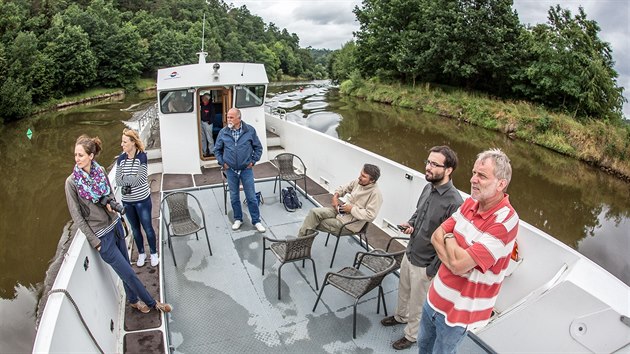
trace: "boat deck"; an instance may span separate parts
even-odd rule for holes
[[[228,213],[224,212],[223,190],[218,169],[211,169],[202,175],[166,175],[162,184],[165,192],[175,189],[187,189],[199,199],[204,209],[213,256],[210,256],[202,231],[198,241],[194,236],[173,239],[173,246],[179,266],[175,267],[169,250],[163,248],[161,257],[166,301],[173,305],[174,310],[166,317],[172,352],[180,353],[307,352],[394,352],[390,344],[402,336],[403,326],[383,327],[379,322],[384,316],[382,307],[380,314],[376,313],[378,291],[374,290],[362,298],[357,308],[357,339],[352,338],[353,299],[332,286],[326,287],[316,311],[311,311],[318,295],[313,278],[313,270],[309,261],[302,269],[301,261],[283,266],[281,287],[282,299],[278,301],[277,288],[279,263],[271,252],[267,252],[265,272],[262,276],[262,234],[257,232],[250,221],[247,207],[243,205],[244,223],[237,232],[231,229],[233,215],[228,200]],[[294,212],[287,212],[279,201],[278,191],[274,192],[275,167],[268,163],[255,166],[256,190],[262,192],[264,203],[260,208],[262,223],[267,229],[264,235],[280,238],[296,234],[308,211],[313,207],[330,204],[331,194],[312,181],[307,181],[310,201],[299,195],[304,207]],[[335,239],[325,248],[326,234],[319,233],[313,245],[312,255],[316,265],[318,282],[321,287],[326,272],[351,265],[357,251],[364,250],[354,238],[346,237],[341,238],[333,269],[329,268]],[[148,346],[159,350],[162,341],[149,330],[127,334],[125,348],[127,352],[138,351],[138,341],[153,342]],[[393,313],[396,303],[398,279],[394,273],[384,278],[383,285],[389,315]],[[383,249],[389,238],[386,233],[371,225],[368,234],[370,246]],[[145,284],[158,284],[156,269],[147,266],[137,269]],[[149,316],[129,311],[128,319],[153,321]],[[154,193],[154,217],[158,212],[159,193]],[[154,224],[163,236],[164,232],[155,218]],[[144,328],[155,328],[159,322]]]

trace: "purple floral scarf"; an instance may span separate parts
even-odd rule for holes
[[[87,173],[76,165],[73,170],[73,179],[77,187],[78,191],[80,197],[93,202],[93,203],[97,203],[101,197],[101,196],[110,194],[111,191],[107,177],[103,171],[103,168],[96,162],[92,160],[89,174]]]

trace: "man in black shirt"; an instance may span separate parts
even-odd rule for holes
[[[202,97],[201,105],[200,109],[201,119],[201,129],[202,151],[204,157],[210,156],[214,149],[213,132],[213,127],[214,109],[210,93],[205,93]]]
[[[451,181],[451,175],[457,166],[458,160],[454,151],[447,146],[437,146],[429,149],[429,156],[425,163],[425,178],[429,183],[424,188],[419,198],[416,211],[407,222],[400,225],[404,229],[403,233],[410,235],[405,254],[401,263],[397,305],[395,315],[385,318],[380,322],[385,326],[391,326],[405,323],[404,336],[391,345],[398,350],[408,348],[416,342],[422,310],[432,278],[436,275],[440,262],[435,250],[431,243],[431,237],[436,228],[445,220],[452,215],[463,202],[462,197]]]

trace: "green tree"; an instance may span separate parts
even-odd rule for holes
[[[18,81],[13,78],[9,78],[4,81],[0,87],[0,121],[13,121],[27,116],[31,111],[32,102],[31,98],[31,94],[27,86]]]
[[[88,35],[78,26],[69,25],[61,28],[58,35],[45,48],[44,53],[54,62],[56,70],[52,73],[58,86],[63,88],[64,93],[76,92],[90,86],[96,78],[97,62],[96,58],[90,47]]]
[[[330,76],[332,80],[339,83],[350,78],[352,71],[356,69],[356,44],[352,41],[343,44],[342,48],[332,54],[331,61]]]
[[[612,51],[608,43],[602,41],[598,36],[600,29],[596,22],[588,19],[582,7],[574,18],[570,11],[557,6],[549,8],[548,23],[535,26],[525,40],[529,47],[530,58],[528,64],[522,67],[517,77],[520,81],[519,85],[515,85],[515,90],[529,99],[543,103],[552,108],[561,108],[570,112],[575,116],[586,116],[617,121],[622,119],[622,108],[625,101],[622,88],[617,85],[618,74],[613,68]]]

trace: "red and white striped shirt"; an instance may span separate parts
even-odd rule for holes
[[[446,323],[451,326],[459,326],[466,327],[470,330],[484,326],[489,320],[508,266],[518,230],[519,218],[516,212],[510,204],[508,195],[504,194],[503,198],[495,207],[482,213],[478,213],[479,202],[469,197],[454,214],[441,225],[446,233],[453,233],[459,246],[465,249],[478,265],[462,276],[453,274],[443,263],[440,267],[438,273],[429,290],[428,301],[431,307],[446,317]]]

